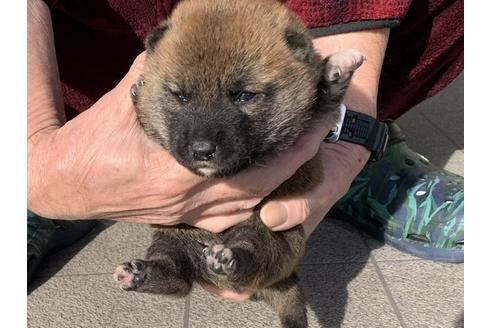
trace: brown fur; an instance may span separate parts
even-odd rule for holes
[[[353,71],[346,71],[328,59],[322,60],[314,52],[305,28],[289,10],[277,1],[263,1],[215,0],[207,1],[189,0],[180,2],[170,18],[150,33],[147,39],[147,62],[140,81],[131,89],[140,122],[147,133],[175,156],[179,162],[194,172],[211,176],[229,176],[267,160],[292,145],[300,133],[312,127],[319,120],[333,124],[338,118],[338,109]],[[282,232],[272,232],[264,225],[259,217],[260,204],[251,218],[240,224],[221,233],[217,234],[182,225],[170,227],[157,226],[145,260],[135,260],[124,264],[117,269],[118,276],[126,279],[122,289],[182,296],[191,290],[192,282],[206,283],[238,291],[251,289],[273,307],[279,315],[284,327],[307,327],[303,292],[296,276],[296,269],[304,253],[305,241],[301,225]],[[322,166],[318,155],[299,169],[294,176],[285,182],[263,201],[306,192],[315,187],[322,177]],[[218,146],[216,156],[206,163],[195,161],[188,151],[190,142],[199,137],[213,139]],[[253,91],[256,95],[252,101],[238,103],[235,99],[235,91]],[[199,165],[205,165],[212,171],[203,171]]]

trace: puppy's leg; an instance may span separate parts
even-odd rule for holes
[[[223,236],[223,242],[210,245],[203,250],[203,256],[209,273],[221,287],[246,287],[254,289],[262,288],[291,275],[303,255],[305,242],[301,226],[282,232],[272,233],[263,223],[256,212],[253,217],[225,232]]]
[[[341,51],[328,56],[325,60],[326,60],[324,75],[324,78],[326,82],[326,92],[329,94],[327,98],[331,104],[338,105],[340,104],[350,83],[350,81],[354,71],[361,66],[365,59],[365,58],[359,51],[352,49]]]
[[[270,287],[258,292],[258,296],[262,297],[278,314],[284,328],[304,328],[308,326],[306,312],[303,288],[299,282],[296,274],[295,273],[290,277],[277,283]]]
[[[166,236],[162,235],[156,237],[147,252],[147,260],[142,260],[138,259],[124,263],[117,267],[113,276],[123,290],[172,295],[179,296],[183,296],[189,293],[193,281],[190,268],[190,261],[187,254],[183,250],[180,243],[169,238]]]
[[[191,281],[183,278],[176,270],[174,265],[174,261],[169,258],[158,260],[141,260],[137,259],[124,263],[117,267],[114,274],[114,278],[119,284],[121,289],[128,291],[132,291],[180,296],[185,296],[191,289]]]

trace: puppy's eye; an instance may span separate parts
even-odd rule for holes
[[[184,102],[188,102],[189,100],[189,96],[185,95],[184,94],[179,92],[171,91],[172,94],[177,98],[178,98],[179,101]]]
[[[243,91],[239,93],[238,93],[235,99],[235,102],[246,102],[251,100],[256,97],[256,93],[251,92],[247,91]]]
[[[179,99],[184,102],[188,102],[189,100],[190,99],[185,96],[181,94],[179,94],[177,95],[178,99]]]

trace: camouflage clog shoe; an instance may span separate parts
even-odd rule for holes
[[[350,222],[372,236],[401,250],[420,257],[437,261],[452,262],[464,262],[464,178],[433,166],[426,158],[410,149],[405,142],[405,138],[395,123],[390,122],[390,141],[383,158],[379,161],[366,167],[354,181],[348,192],[332,209],[329,215],[337,219]]]

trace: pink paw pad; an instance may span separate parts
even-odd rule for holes
[[[125,266],[121,265],[116,268],[114,273],[113,276],[114,280],[120,284],[122,286],[126,285],[130,285],[134,279],[134,274],[130,272],[127,271]]]
[[[113,275],[113,279],[119,284],[121,289],[126,290],[133,290],[137,288],[143,284],[146,278],[147,269],[147,265],[145,261],[139,260],[132,260],[134,261],[124,263],[118,266],[115,271]]]

